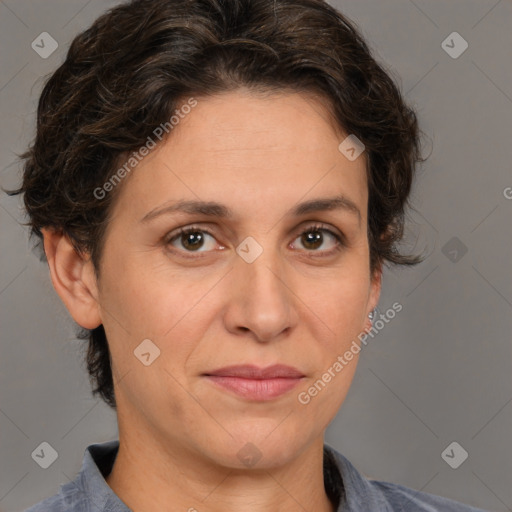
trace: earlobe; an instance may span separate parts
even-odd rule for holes
[[[381,291],[382,279],[382,267],[380,264],[377,269],[375,269],[372,280],[370,298],[371,309],[373,310],[377,305],[379,301]]]
[[[373,322],[368,316],[374,309],[377,305],[379,301],[381,291],[382,277],[382,267],[380,264],[377,269],[374,270],[370,287],[370,291],[368,303],[367,308],[368,306],[367,316],[365,322],[365,330],[368,331],[372,328]]]
[[[98,289],[93,267],[90,260],[77,252],[66,235],[62,232],[45,227],[42,231],[44,239],[44,247],[54,288],[75,321],[82,327],[89,329],[93,329],[102,324],[98,299]]]

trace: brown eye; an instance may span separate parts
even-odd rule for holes
[[[329,253],[339,249],[344,245],[342,237],[332,231],[321,226],[311,226],[302,232],[295,240],[299,240],[303,248],[310,252],[319,252],[323,253],[325,252]],[[324,250],[317,250],[323,246],[324,246]]]
[[[307,249],[316,249],[322,245],[323,241],[323,234],[319,231],[308,231],[301,235],[301,241]]]
[[[188,228],[184,229],[180,229],[178,233],[168,239],[167,244],[171,245],[186,252],[206,252],[208,249],[208,237],[215,240],[211,234],[203,229],[193,228]],[[210,247],[212,250],[215,246],[214,242]],[[181,246],[181,247],[174,245],[178,242]],[[200,251],[206,245],[206,250]]]

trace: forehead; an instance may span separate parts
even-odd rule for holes
[[[337,148],[346,135],[337,129],[325,104],[315,97],[301,93],[255,94],[245,89],[209,97],[196,97],[197,104],[186,115],[182,115],[168,137],[138,164],[120,192],[119,208],[130,205],[130,209],[138,214],[173,199],[180,200],[190,199],[228,203],[235,212],[239,209],[261,213],[261,208],[278,210],[282,207],[320,196],[344,195],[358,205],[364,214],[367,197],[366,182],[366,163],[364,154],[355,161],[349,161]]]

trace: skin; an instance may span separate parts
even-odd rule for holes
[[[344,401],[357,366],[358,354],[306,406],[298,401],[298,394],[312,386],[369,326],[368,314],[378,303],[381,284],[381,268],[370,276],[367,231],[367,186],[364,155],[350,162],[337,148],[345,136],[332,124],[321,101],[303,93],[285,93],[262,96],[243,89],[198,100],[197,106],[172,130],[171,136],[151,152],[122,183],[107,230],[98,279],[88,255],[78,255],[64,235],[44,229],[44,239],[53,285],[76,322],[87,329],[104,325],[112,355],[118,415],[120,450],[107,483],[132,510],[145,512],[172,509],[204,512],[333,511],[323,484],[322,453],[325,430]],[[280,362],[298,368],[306,375],[296,388],[268,402],[246,400],[214,386],[201,374],[227,365],[250,363],[263,367]],[[154,208],[182,199],[218,201],[234,211],[233,219],[178,212],[162,215],[144,223],[140,220]],[[315,212],[299,216],[285,214],[300,202],[342,194],[356,204],[362,218],[345,209]],[[336,252],[337,240],[324,231],[320,243],[311,243],[302,233],[315,224],[346,235],[346,245]],[[247,236],[253,237],[264,250],[254,262],[248,264],[235,250]],[[143,339],[149,339],[160,349],[160,356],[146,367],[133,353]],[[188,245],[186,236],[168,241],[178,228],[192,225],[205,230],[203,245]],[[262,457],[249,468],[236,455],[248,442],[254,445]]]

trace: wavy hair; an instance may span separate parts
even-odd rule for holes
[[[28,150],[22,155],[24,171],[21,187],[7,192],[11,195],[23,193],[31,233],[41,245],[43,227],[50,227],[64,233],[78,252],[90,254],[96,273],[100,277],[100,262],[109,215],[120,187],[99,200],[93,192],[111,177],[123,155],[142,146],[156,127],[166,122],[184,97],[213,95],[242,88],[269,92],[286,90],[313,93],[326,101],[334,123],[343,133],[356,135],[365,145],[368,185],[368,235],[371,273],[382,264],[413,265],[423,260],[421,256],[400,253],[397,245],[403,237],[405,212],[417,162],[421,160],[417,119],[413,110],[407,106],[395,82],[376,60],[355,25],[323,0],[133,0],[110,9],[72,41],[65,60],[46,82],[38,102],[36,135]],[[101,325],[93,330],[80,329],[79,338],[88,340],[86,359],[89,376],[93,389],[112,408],[116,408],[110,354],[104,329]]]

